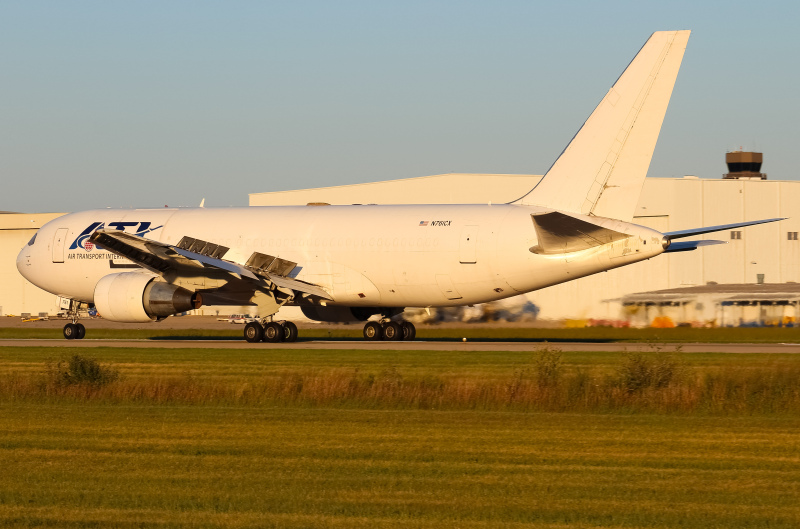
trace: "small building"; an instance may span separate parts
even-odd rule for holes
[[[648,326],[663,327],[685,326],[704,327],[774,326],[797,326],[800,315],[800,283],[784,283],[778,284],[711,284],[628,294],[618,300],[622,306],[625,317],[631,326],[642,327]]]

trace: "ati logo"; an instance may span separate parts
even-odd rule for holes
[[[97,230],[106,229],[113,229],[126,232],[141,237],[162,227],[163,226],[159,226],[151,228],[151,222],[126,222],[120,221],[116,222],[109,222],[107,225],[102,222],[95,222],[88,226],[75,240],[68,249],[73,250],[82,248],[90,252],[94,246],[92,242],[88,240],[92,233]]]

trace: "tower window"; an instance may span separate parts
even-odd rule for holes
[[[798,239],[798,232],[787,232],[787,239],[790,240],[797,241]]]
[[[731,231],[730,234],[730,239],[733,240],[740,240],[742,235],[742,232],[740,231]]]

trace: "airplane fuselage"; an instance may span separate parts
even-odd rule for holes
[[[503,205],[424,205],[402,206],[359,205],[355,206],[322,206],[167,209],[95,210],[65,215],[46,224],[38,233],[34,244],[26,246],[18,256],[18,267],[22,274],[39,287],[58,295],[92,303],[97,282],[106,275],[139,268],[92,244],[88,238],[96,229],[119,230],[175,246],[185,235],[231,248],[224,259],[243,264],[254,251],[299,263],[294,277],[322,287],[332,296],[331,305],[375,307],[405,307],[452,306],[487,302],[531,291],[652,257],[662,252],[660,232],[617,220],[614,227],[632,235],[627,239],[577,252],[543,255],[532,252],[538,240],[530,215],[547,211],[533,206]],[[197,290],[219,286],[200,275],[193,286]]]

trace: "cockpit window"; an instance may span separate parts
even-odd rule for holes
[[[37,233],[33,235],[33,236],[28,243],[28,246],[33,246],[34,243],[36,239],[38,232]]]

